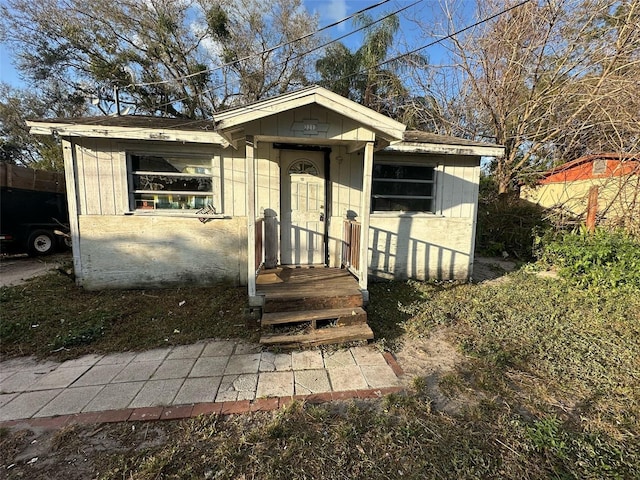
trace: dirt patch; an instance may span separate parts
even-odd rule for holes
[[[412,339],[406,339],[401,349],[396,353],[396,357],[405,372],[403,379],[404,384],[409,387],[417,382],[422,385],[432,402],[432,409],[452,414],[458,413],[461,408],[475,403],[475,394],[471,396],[456,390],[455,395],[443,392],[442,383],[457,375],[457,368],[463,363],[464,358],[449,339],[446,329],[442,328],[432,332],[428,338]]]
[[[505,280],[505,274],[514,271],[517,266],[516,262],[506,259],[498,257],[475,257],[473,267],[473,283],[498,283]]]
[[[71,426],[58,430],[16,427],[5,431],[0,441],[0,478],[50,479],[63,478],[68,480],[96,478],[109,455],[121,455],[156,448],[168,442],[175,426],[174,421],[165,423],[111,424],[80,426]]]
[[[71,253],[60,253],[54,255],[43,257],[30,257],[26,255],[22,255],[0,256],[0,287],[13,286],[22,284],[32,278],[45,274],[54,269],[59,268],[72,261]]]

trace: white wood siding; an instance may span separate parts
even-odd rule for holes
[[[330,169],[331,173],[332,201],[332,216],[345,219],[348,212],[352,212],[361,217],[360,203],[362,187],[363,165],[363,155],[362,151],[350,154],[348,153],[346,148],[341,146],[333,149],[331,155]]]
[[[447,157],[438,157],[437,182],[438,186],[436,202],[436,213],[448,218],[473,218],[475,214],[480,171],[479,157]]]
[[[413,278],[421,280],[430,279],[458,279],[463,280],[468,279],[472,248],[473,223],[471,219],[432,217],[413,217],[409,215],[398,217],[380,217],[372,216],[369,231],[369,274],[375,277],[402,279]]]
[[[78,212],[82,215],[121,215],[130,211],[127,163],[127,152],[166,154],[191,154],[211,158],[215,205],[219,212],[229,216],[246,216],[245,196],[246,192],[245,163],[244,148],[238,150],[221,148],[216,146],[190,145],[177,145],[172,143],[150,142],[125,142],[106,139],[78,139],[74,144],[75,151],[77,178]]]
[[[244,130],[255,135],[260,135],[268,137],[281,137],[313,139],[318,139],[319,143],[323,140],[373,141],[375,136],[373,132],[353,120],[320,106],[313,104],[282,112],[276,115],[258,120],[247,125]],[[316,130],[304,130],[304,124],[311,120],[316,126]]]
[[[85,138],[69,143],[75,163],[79,246],[80,282],[89,288],[165,285],[171,283],[226,281],[243,284],[247,282],[246,164],[244,141],[237,150],[218,146]],[[425,156],[412,158],[436,166],[435,214],[398,215],[392,212],[372,215],[369,232],[369,251],[370,275],[391,278],[467,278],[472,254],[479,174],[479,157]],[[152,153],[191,153],[210,156],[212,161],[216,207],[231,219],[215,220],[203,224],[195,218],[126,215],[130,209],[126,153],[132,151]],[[343,224],[349,213],[361,219],[364,214],[361,209],[363,151],[349,153],[346,145],[333,144],[330,159],[331,210],[329,217],[329,265],[340,266]],[[280,150],[274,149],[271,142],[258,141],[256,152],[256,214],[262,216],[267,209],[281,219]],[[289,132],[292,122],[313,118],[329,123],[328,136],[366,138],[365,134],[338,115],[320,107],[304,107],[261,122],[262,133],[277,133],[286,126]],[[402,154],[393,156],[380,152],[374,160],[406,162]]]
[[[265,210],[272,210],[279,218],[280,214],[280,150],[274,149],[271,142],[259,142],[256,157],[256,211],[259,216],[264,216]]]

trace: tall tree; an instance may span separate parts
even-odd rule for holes
[[[36,137],[29,134],[29,130],[25,123],[25,119],[39,117],[74,117],[85,113],[87,105],[83,96],[69,96],[66,91],[54,83],[44,81],[42,87],[45,93],[37,94],[31,91],[12,88],[5,84],[0,84],[0,162],[18,164],[40,169],[61,171],[63,167],[62,151],[58,140],[52,137]]]
[[[215,111],[235,103],[249,101],[286,90],[304,83],[312,62],[303,55],[319,40],[310,36],[301,41],[287,43],[316,29],[317,19],[303,10],[301,0],[218,0],[40,0],[7,0],[0,8],[2,27],[8,42],[12,44],[19,57],[18,67],[35,87],[44,79],[55,80],[72,94],[80,94],[98,99],[98,105],[104,112],[113,111],[113,90],[117,86],[125,104],[137,112],[188,118],[210,118]]]
[[[505,157],[493,161],[492,168],[501,192],[506,192],[518,181],[554,162],[563,162],[585,154],[610,150],[625,152],[638,150],[640,138],[640,87],[637,82],[640,65],[640,0],[558,0],[554,1],[530,1],[443,42],[449,49],[452,66],[430,76],[428,81],[416,76],[428,94],[446,92],[440,98],[440,127],[470,138],[494,141],[506,146]],[[485,19],[514,5],[516,1],[505,3],[492,0],[477,0],[477,19]],[[446,10],[446,34],[459,30],[463,23],[455,15],[456,9],[452,6]],[[443,78],[449,83],[443,87]]]
[[[219,25],[225,24],[225,33],[218,36],[222,51],[222,59],[225,64],[224,71],[225,96],[227,103],[243,103],[255,101],[309,84],[315,55],[312,51],[318,46],[321,39],[318,35],[307,36],[317,30],[317,16],[311,16],[303,7],[302,0],[202,0],[203,8],[210,12],[215,12],[218,19],[226,17],[226,22],[219,21]]]
[[[400,24],[397,15],[389,15],[376,24],[368,15],[359,15],[354,22],[357,27],[366,27],[362,45],[354,53],[341,43],[332,44],[326,50],[325,55],[316,62],[316,69],[320,77],[320,84],[342,95],[377,111],[406,122],[410,123],[411,119],[407,115],[406,103],[410,94],[401,77],[401,73],[410,58],[404,58],[400,61],[388,62]],[[422,58],[422,64],[427,63]]]

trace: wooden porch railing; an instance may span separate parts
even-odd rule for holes
[[[268,269],[276,267],[278,262],[279,245],[278,226],[278,220],[275,215],[271,215],[267,212],[265,212],[264,223],[264,241],[263,239],[264,247],[264,266]]]
[[[267,216],[256,219],[255,226],[255,264],[256,272],[262,267],[269,269],[277,267],[278,251],[278,223],[276,217],[267,215]]]
[[[264,241],[263,243],[264,235],[264,218],[258,218],[255,222],[255,265],[256,273],[264,263]]]
[[[342,260],[343,266],[350,268],[358,272],[360,271],[360,248],[361,228],[361,224],[353,220],[345,220],[344,225]]]

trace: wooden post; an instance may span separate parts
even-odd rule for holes
[[[246,144],[245,150],[246,166],[246,198],[247,232],[247,277],[249,302],[252,306],[252,301],[256,296],[256,271],[254,261],[256,253],[255,236],[255,222],[256,218],[255,211],[255,161],[254,157],[256,149],[253,136],[246,135]]]
[[[368,256],[371,197],[372,182],[373,160],[374,142],[367,142],[364,149],[363,176],[362,192],[360,206],[360,215],[361,233],[360,237],[359,266],[360,276],[359,281],[359,285],[365,297],[367,296],[368,282]]]
[[[586,223],[587,231],[592,234],[595,230],[597,212],[598,210],[598,194],[599,186],[593,186],[589,188],[588,199],[587,214]]]
[[[81,256],[80,234],[79,227],[79,217],[80,213],[76,185],[76,166],[77,164],[74,144],[70,138],[64,138],[62,142],[67,201],[69,217],[69,221],[72,249],[74,272],[77,285],[81,285],[84,277]]]

